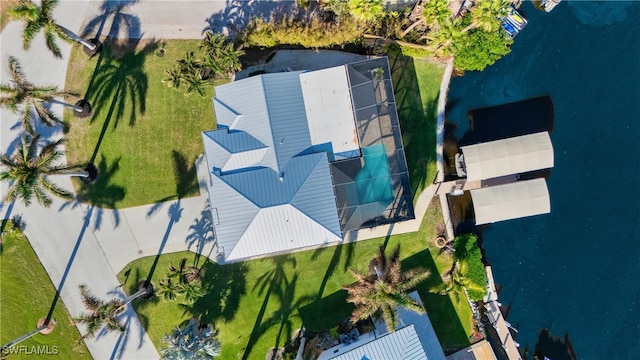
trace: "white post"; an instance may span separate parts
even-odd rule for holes
[[[70,108],[77,112],[83,112],[84,109],[80,106],[73,105],[65,102],[63,101],[58,100],[54,98],[52,98],[49,102],[62,105],[66,107]]]
[[[68,29],[62,26],[58,25],[58,27],[70,37],[71,39],[80,43],[84,46],[91,51],[93,51],[96,49],[96,45],[89,42],[84,39]]]

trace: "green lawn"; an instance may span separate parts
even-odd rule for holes
[[[122,208],[152,203],[159,200],[196,195],[198,191],[194,162],[203,151],[201,132],[215,128],[216,124],[210,99],[213,95],[213,86],[209,87],[207,94],[203,97],[195,93],[185,96],[182,91],[169,88],[161,82],[166,77],[165,70],[173,66],[176,59],[183,57],[188,50],[193,51],[198,49],[199,40],[172,40],[166,42],[164,58],[156,56],[157,44],[139,44],[132,50],[133,46],[105,46],[104,51],[94,58],[88,58],[79,45],[73,48],[66,83],[66,90],[77,93],[90,100],[94,108],[94,115],[88,119],[74,118],[71,110],[67,110],[65,118],[69,124],[67,136],[67,155],[71,163],[85,163],[92,159],[101,171],[98,183],[87,187],[79,181],[75,183],[77,193],[84,200],[105,208]]]
[[[435,131],[439,90],[444,70],[443,66],[427,60],[420,60],[407,57],[395,57],[389,59],[393,79],[394,89],[408,168],[410,172],[411,186],[415,201],[426,185],[431,183],[436,174],[436,135]]]
[[[204,97],[194,94],[186,96],[182,92],[167,87],[161,82],[166,76],[164,71],[189,50],[197,50],[198,40],[170,40],[165,45],[166,55],[162,57],[155,56],[157,44],[139,44],[135,46],[105,46],[105,50],[94,58],[88,58],[80,46],[75,46],[72,52],[65,90],[77,93],[90,100],[95,109],[91,119],[76,119],[68,109],[65,117],[69,125],[67,136],[67,155],[71,163],[84,163],[91,160],[98,165],[101,175],[95,185],[87,186],[78,180],[74,185],[81,199],[106,208],[119,208],[135,206],[172,198],[196,195],[198,190],[193,162],[203,152],[200,132],[215,128],[215,119],[209,98],[213,95],[213,86]],[[398,108],[414,198],[435,175],[435,116],[439,86],[443,72],[442,66],[425,60],[415,60],[409,57],[395,57],[390,59]]]
[[[374,257],[377,247],[386,240],[382,238],[345,245],[222,266],[200,259],[206,275],[203,284],[207,294],[195,302],[187,312],[179,305],[184,299],[171,302],[156,298],[146,302],[137,300],[134,305],[150,337],[158,349],[163,348],[162,337],[178,325],[187,321],[192,314],[214,325],[219,331],[219,339],[223,346],[221,359],[250,358],[263,358],[270,347],[282,346],[303,323],[308,329],[318,331],[327,330],[349,315],[351,308],[341,287],[354,281],[347,268],[365,271],[370,259]],[[428,288],[440,282],[439,273],[450,268],[451,262],[426,245],[434,238],[434,224],[442,218],[438,206],[431,204],[420,231],[416,233],[393,236],[388,239],[388,246],[393,247],[400,242],[404,268],[422,266],[430,269],[433,275],[418,289],[444,348],[467,345],[471,331],[470,326],[471,312],[465,302],[458,304],[449,297],[428,293]],[[131,286],[147,276],[156,257],[147,257],[131,262],[119,275],[119,280],[125,281],[125,271],[131,271],[127,283]],[[188,252],[161,255],[151,279],[155,285],[166,274],[169,263],[176,265],[185,257],[190,264],[195,258],[195,254]]]
[[[0,343],[5,344],[35,329],[38,319],[47,316],[56,295],[56,290],[54,286],[27,240],[20,232],[14,231],[2,237],[2,248],[0,259]],[[35,358],[68,359],[92,359],[83,341],[79,343],[80,335],[62,301],[58,300],[52,315],[52,319],[57,319],[57,323],[52,333],[48,335],[37,334],[17,346],[26,346],[31,355],[25,353],[13,355],[9,359],[31,359]],[[34,357],[33,352],[39,350],[43,353]]]

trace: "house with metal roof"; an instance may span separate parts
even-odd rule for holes
[[[360,360],[364,359],[375,360],[386,360],[390,359],[407,360],[445,360],[444,353],[427,314],[419,314],[399,306],[398,311],[400,324],[394,331],[390,332],[382,320],[376,322],[374,332],[361,335],[352,342],[342,344],[326,350],[319,356],[318,360]],[[417,292],[416,290],[408,295],[420,304],[424,306]]]
[[[231,262],[307,249],[342,242],[344,232],[377,223],[391,222],[413,218],[413,206],[387,58],[381,58],[310,72],[301,71],[263,74],[216,87],[213,102],[218,128],[202,134],[209,175],[208,187],[211,205],[211,211],[220,261]]]

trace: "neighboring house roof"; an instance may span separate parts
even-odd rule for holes
[[[497,359],[489,342],[485,338],[467,347],[447,356],[446,359],[449,360],[497,360]]]
[[[365,359],[374,360],[402,359],[413,360],[445,360],[444,353],[427,314],[419,314],[402,307],[398,307],[400,326],[394,331],[370,340],[363,336],[362,342],[346,345],[341,345],[327,350],[320,355],[319,360],[361,360]],[[425,308],[417,292],[416,290],[408,295]],[[386,327],[383,323],[384,330],[386,333]]]
[[[535,170],[545,169],[553,167],[554,163],[553,149],[548,132],[541,132],[532,134],[467,146],[461,147],[468,181],[483,180],[513,174],[517,174]]]
[[[504,185],[495,186],[473,190],[470,190],[475,214],[476,225],[491,223],[498,221],[507,220],[522,217],[548,213],[550,212],[550,202],[548,190],[544,178],[537,178],[532,180],[520,181]]]
[[[352,350],[330,359],[339,360],[387,360],[391,359],[400,360],[426,360],[430,359],[421,345],[419,337],[414,325],[412,324],[399,329],[392,333],[389,333],[380,337],[375,340],[358,347]]]

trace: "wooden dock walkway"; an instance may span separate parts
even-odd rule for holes
[[[466,179],[461,179],[438,183],[437,182],[435,195],[444,195],[448,194],[453,195],[461,194],[465,191],[478,189],[486,187],[508,184],[517,181],[518,179],[516,174],[512,174],[500,177],[484,180],[467,181]]]
[[[500,305],[492,274],[491,267],[487,266],[485,268],[488,280],[487,283],[487,295],[485,298],[485,307],[489,320],[497,332],[502,346],[510,360],[523,360],[518,349],[519,344],[515,340],[511,334],[510,325],[505,319],[500,309]]]

